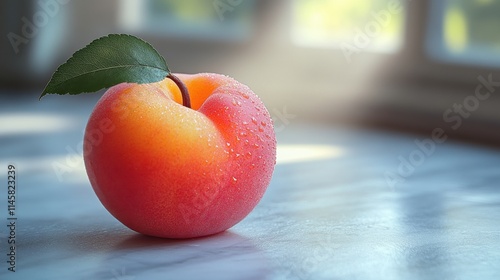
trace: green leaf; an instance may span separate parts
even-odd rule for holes
[[[134,36],[122,34],[111,34],[95,40],[85,47],[74,53],[72,57],[63,64],[59,66],[41,95],[40,99],[47,94],[78,94],[86,92],[92,92],[124,82],[135,83],[151,83],[163,80],[170,72],[164,58],[148,43]]]

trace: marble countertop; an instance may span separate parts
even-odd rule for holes
[[[0,191],[0,279],[114,279],[118,280],[161,279],[500,279],[500,150],[451,141],[430,145],[430,137],[408,135],[371,130],[335,127],[302,123],[300,117],[280,124],[278,161],[272,181],[262,201],[247,218],[226,232],[209,237],[186,240],[169,240],[143,236],[128,229],[117,221],[103,208],[90,187],[79,152],[85,122],[95,101],[79,97],[47,98],[40,102],[17,100],[0,103],[0,177],[3,186]],[[7,172],[7,164],[14,164],[17,172],[16,215],[16,273],[8,270]],[[70,167],[63,173],[53,171],[58,163]]]

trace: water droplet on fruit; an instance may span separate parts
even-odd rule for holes
[[[236,141],[240,141],[240,139],[237,135],[236,137]]]
[[[245,140],[245,145],[248,145],[249,144],[249,140]]]
[[[240,133],[241,136],[246,136],[247,134],[247,133],[243,131],[241,132]]]
[[[259,144],[258,145],[257,143],[253,145],[257,148],[259,148]]]
[[[239,101],[237,101],[237,105],[240,106],[241,106],[242,103]]]
[[[234,99],[233,98],[232,103],[235,107],[237,104],[236,100]]]
[[[255,164],[251,164],[251,168],[254,169],[255,168]]]
[[[228,142],[225,144],[229,147],[231,144]]]
[[[244,125],[248,125],[248,122],[244,121],[241,123]]]
[[[230,149],[231,153],[234,153],[234,149],[230,148],[232,149]]]
[[[235,156],[238,157],[241,155],[238,153],[236,153]]]
[[[232,176],[233,183],[236,183],[237,182],[237,178],[233,177]]]
[[[252,120],[252,123],[257,124],[257,121],[253,116],[251,120]]]

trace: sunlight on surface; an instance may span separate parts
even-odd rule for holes
[[[27,174],[31,174],[30,178],[26,178],[23,180],[39,180],[42,178],[50,181],[52,187],[57,185],[57,182],[65,184],[72,183],[87,183],[88,179],[82,154],[68,154],[70,153],[62,155],[49,155],[25,157],[4,157],[0,159],[0,166],[6,166],[9,164],[15,165],[18,171]],[[35,187],[36,185],[30,186]]]
[[[295,163],[298,162],[311,161],[320,160],[339,157],[345,154],[346,151],[338,146],[325,145],[303,144],[305,145],[295,144],[289,145],[278,145],[277,150],[277,164]]]
[[[17,113],[10,113],[8,114],[0,114],[0,136],[4,136],[14,134],[20,134],[43,133],[63,130],[71,127],[74,125],[74,121],[66,116],[64,116],[53,114]]]

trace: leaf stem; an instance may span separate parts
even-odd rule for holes
[[[169,73],[166,77],[170,79],[177,85],[181,92],[183,104],[183,106],[190,108],[191,108],[191,105],[189,93],[187,88],[183,82],[177,77],[171,73]]]

